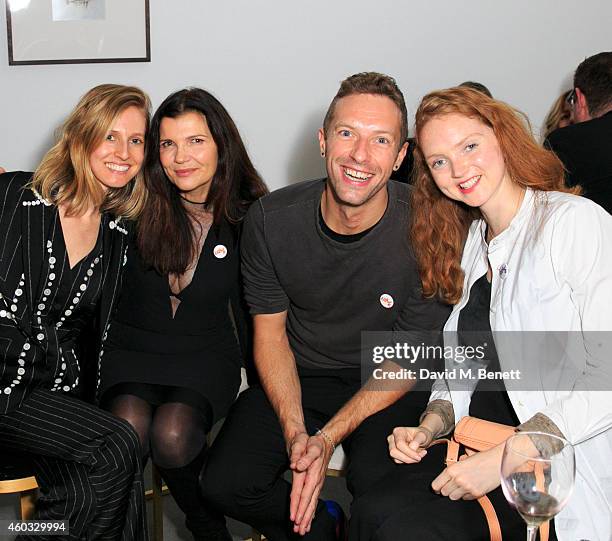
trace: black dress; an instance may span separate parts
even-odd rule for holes
[[[491,298],[491,286],[485,274],[471,286],[468,304],[460,312],[457,331],[462,345],[475,347],[485,343],[493,345],[487,348],[487,353],[491,355],[487,361],[487,372],[499,372],[501,368],[495,347],[490,325],[489,314]],[[472,395],[469,410],[470,416],[498,423],[514,426],[518,426],[520,422],[514,411],[502,380],[490,380],[480,379]]]
[[[168,278],[145,266],[140,258],[134,245],[130,246],[128,262],[125,270],[122,294],[110,328],[101,365],[101,394],[104,400],[124,383],[140,383],[175,387],[191,391],[182,395],[187,399],[195,393],[211,407],[212,423],[224,416],[236,396],[240,383],[241,351],[234,322],[240,319],[239,270],[239,250],[237,230],[224,221],[219,227],[212,226],[205,240],[191,283],[177,295],[180,303],[173,318]]]

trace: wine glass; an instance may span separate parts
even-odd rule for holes
[[[527,541],[535,541],[538,528],[544,522],[554,517],[566,504],[573,490],[575,474],[574,450],[571,444],[563,438],[542,432],[519,432],[506,440],[501,467],[502,488],[507,501],[515,507],[527,524]]]

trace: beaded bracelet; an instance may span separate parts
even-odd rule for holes
[[[331,438],[327,433],[320,429],[317,429],[315,435],[320,436],[322,436],[325,441],[331,446],[332,450],[332,452],[335,450],[336,446]]]

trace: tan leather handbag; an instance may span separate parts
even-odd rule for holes
[[[515,433],[515,428],[510,426],[484,420],[469,416],[465,416],[457,423],[452,439],[433,440],[432,444],[447,443],[447,453],[445,462],[447,466],[459,460],[460,445],[464,447],[466,455],[470,456],[480,451],[484,451],[496,446],[505,441]],[[491,541],[503,541],[500,524],[494,508],[489,498],[485,495],[477,499],[484,511],[489,528]],[[549,535],[549,522],[547,521],[540,526],[540,541],[548,541]]]

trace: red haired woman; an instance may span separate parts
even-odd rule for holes
[[[426,449],[433,438],[449,433],[460,418],[467,415],[514,426],[519,430],[540,430],[564,437],[575,446],[577,479],[573,497],[554,521],[558,540],[610,539],[611,496],[606,484],[612,475],[608,457],[612,455],[612,402],[609,395],[612,365],[588,332],[612,329],[612,218],[601,207],[565,189],[561,161],[535,141],[524,117],[511,107],[468,88],[453,88],[425,95],[416,114],[417,155],[412,236],[426,296],[436,296],[455,306],[445,326],[445,338],[472,332],[487,333],[494,345],[488,370],[507,372],[516,360],[497,338],[511,335],[526,340],[524,331],[561,332],[580,339],[579,355],[551,360],[553,364],[571,361],[565,386],[535,385],[533,380],[506,386],[502,380],[492,393],[483,379],[461,389],[444,380],[437,380],[419,427],[397,427],[389,438],[390,453],[399,469],[380,494],[371,493],[356,505],[370,513],[353,527],[354,539],[489,539],[484,514],[474,499],[488,493],[497,510],[505,537],[514,539],[524,536],[524,523],[505,501],[499,487],[503,444],[444,468],[441,445]],[[441,466],[430,478],[411,476],[409,463],[435,461]],[[546,362],[545,354],[536,361]]]

